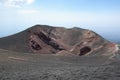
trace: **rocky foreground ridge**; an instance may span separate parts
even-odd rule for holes
[[[48,54],[65,55],[76,55],[80,56],[85,55],[114,55],[119,53],[119,46],[116,44],[106,40],[99,35],[94,32],[90,30],[83,29],[75,27],[73,28],[67,29],[63,27],[55,27],[44,25],[36,25],[22,32],[18,33],[17,34],[2,38],[0,38],[0,48],[3,49],[14,51],[30,53],[41,54]]]

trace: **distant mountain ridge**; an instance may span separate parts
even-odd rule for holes
[[[1,38],[0,39],[0,48],[3,49],[20,52],[32,53],[45,54],[50,54],[67,55],[78,55],[78,56],[94,54],[96,53],[98,54],[102,54],[109,55],[117,52],[116,50],[116,46],[117,44],[112,43],[106,40],[99,35],[94,32],[93,31],[79,28],[76,27],[74,28],[67,29],[63,27],[54,27],[46,25],[36,25],[32,27],[19,33],[7,37]]]

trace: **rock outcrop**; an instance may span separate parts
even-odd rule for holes
[[[22,52],[27,52],[43,54],[49,54],[66,55],[76,55],[80,56],[87,55],[95,54],[94,55],[98,54],[106,55],[110,55],[114,54],[119,51],[119,48],[115,46],[117,46],[117,44],[112,43],[106,40],[99,35],[92,31],[84,29],[78,28],[72,28],[68,29],[61,27],[55,27],[44,25],[36,25],[22,32],[11,36],[5,37],[0,39],[0,48],[5,49]]]

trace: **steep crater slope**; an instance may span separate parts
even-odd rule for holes
[[[118,52],[119,50],[118,45],[110,42],[106,40],[99,35],[92,31],[84,29],[78,28],[77,27],[68,29],[61,27],[55,27],[44,25],[36,25],[24,31],[17,34],[2,38],[0,38],[0,48],[3,49],[15,51],[22,52],[31,53],[48,54],[66,55],[76,55],[80,56],[85,55],[89,55],[93,54],[96,55],[96,53],[101,55],[112,55]]]

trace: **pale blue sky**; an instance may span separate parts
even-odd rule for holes
[[[113,41],[117,40],[120,41],[119,31],[120,27],[120,0],[0,0],[0,37],[1,37],[13,34],[26,29],[36,24],[51,25],[55,26],[72,27],[79,27],[93,30],[100,34],[106,38]]]

